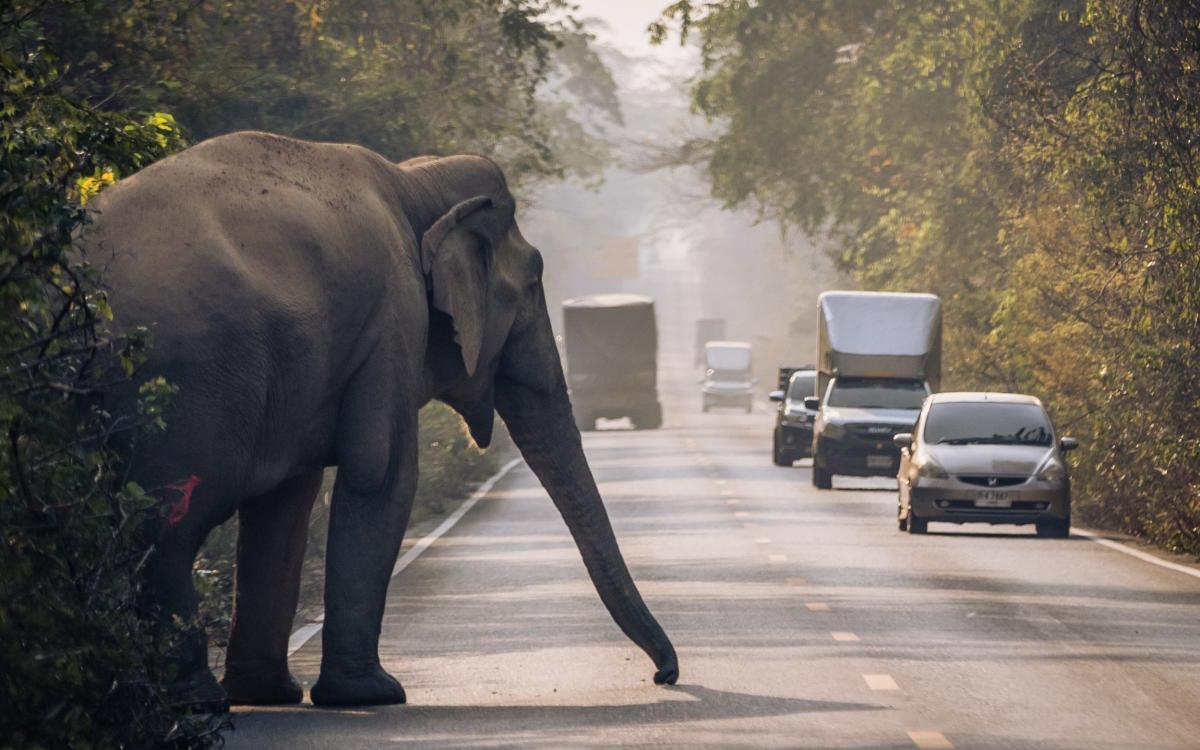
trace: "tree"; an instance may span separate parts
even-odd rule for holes
[[[1138,533],[1173,548],[1200,551],[1200,396],[1194,367],[1200,310],[1196,215],[1197,42],[1200,38],[1200,4],[1155,4],[1131,0],[1080,0],[1075,2],[952,0],[907,2],[798,0],[684,2],[670,6],[650,32],[661,41],[675,24],[683,35],[699,33],[704,68],[692,91],[694,106],[719,126],[716,138],[683,144],[677,157],[706,165],[715,195],[732,205],[751,203],[764,213],[826,239],[836,259],[867,287],[939,293],[946,304],[947,379],[956,386],[1028,391],[1043,396],[1063,425],[1086,440],[1076,468],[1077,506],[1086,520]]]
[[[152,627],[141,611],[138,570],[148,549],[138,533],[142,524],[159,522],[157,502],[140,488],[124,480],[114,445],[161,427],[161,408],[170,388],[156,381],[143,388],[140,417],[130,421],[116,420],[95,406],[95,392],[115,379],[127,378],[139,361],[146,337],[115,338],[107,328],[111,314],[94,270],[71,249],[72,234],[86,219],[81,204],[95,190],[172,149],[178,140],[172,119],[161,114],[139,121],[88,106],[62,87],[63,63],[44,40],[40,23],[49,6],[35,0],[22,0],[0,12],[0,331],[0,557],[0,732],[10,747],[207,747],[217,726],[207,718],[183,716],[164,690],[173,666],[168,656],[175,632]]]

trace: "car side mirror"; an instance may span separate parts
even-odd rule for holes
[[[784,399],[784,391],[780,390],[775,390],[770,392],[769,396],[769,400],[773,402],[782,402]]]
[[[803,403],[806,409],[813,411],[818,411],[820,408],[820,399],[815,396],[804,397]]]
[[[900,448],[911,448],[913,441],[913,437],[912,433],[898,433],[893,436],[893,443]]]
[[[1079,446],[1079,441],[1072,437],[1062,437],[1059,442],[1060,449],[1064,452],[1068,452],[1077,449]]]

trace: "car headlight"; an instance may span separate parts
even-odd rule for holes
[[[808,416],[806,412],[800,411],[789,411],[785,413],[785,421],[794,424],[802,424],[808,422]]]
[[[949,474],[945,469],[931,457],[927,456],[922,463],[917,464],[916,467],[918,476],[929,479],[949,479]]]
[[[1043,464],[1036,474],[1036,478],[1043,481],[1056,482],[1062,482],[1066,477],[1066,468],[1062,462],[1056,456],[1050,456]]]
[[[846,429],[843,424],[830,422],[826,422],[822,431],[822,437],[835,440],[841,439],[846,434]]]

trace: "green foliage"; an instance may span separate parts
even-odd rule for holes
[[[140,419],[121,422],[100,411],[92,397],[103,386],[126,376],[141,359],[145,336],[114,337],[107,328],[111,313],[93,269],[70,248],[72,235],[85,219],[80,202],[123,173],[130,173],[174,147],[178,136],[170,118],[160,115],[139,122],[86,105],[61,85],[64,64],[40,36],[44,4],[22,0],[0,11],[0,432],[0,665],[0,734],[6,747],[161,747],[198,748],[210,745],[215,727],[209,720],[179,713],[161,687],[172,674],[168,654],[174,633],[149,626],[139,611],[139,571],[147,551],[138,534],[143,525],[161,523],[156,500],[122,476],[114,445],[162,427],[161,408],[172,389],[160,381],[145,385]]]
[[[587,175],[599,169],[602,161],[571,159],[577,150],[604,155],[600,138],[578,125],[591,114],[612,117],[615,87],[590,46],[588,35],[574,23],[563,0],[296,0],[213,0],[198,3],[167,0],[93,0],[85,4],[63,3],[46,33],[74,64],[67,79],[71,88],[90,100],[106,99],[124,111],[171,111],[191,142],[238,129],[256,129],[315,140],[350,142],[369,147],[396,160],[427,153],[477,152],[498,158],[513,181],[564,174],[564,168]],[[569,83],[552,101],[547,96],[550,75]]]
[[[955,386],[1032,391],[1046,399],[1060,424],[1085,440],[1076,460],[1076,506],[1083,520],[1136,533],[1170,548],[1200,553],[1200,261],[1196,133],[1200,128],[1200,10],[1196,3],[1143,3],[1126,0],[962,0],[889,4],[880,0],[727,0],[701,4],[684,1],[671,6],[651,33],[662,40],[673,23],[701,38],[704,70],[693,89],[693,106],[723,126],[714,139],[686,144],[680,155],[708,166],[715,194],[731,205],[750,203],[768,215],[828,238],[835,257],[867,287],[936,292],[946,301],[947,379]]]

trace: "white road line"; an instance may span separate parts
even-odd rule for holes
[[[938,732],[926,731],[909,731],[908,735],[919,750],[951,750],[955,747],[944,735]]]
[[[451,529],[484,497],[493,489],[496,484],[514,468],[524,461],[520,458],[514,458],[508,462],[478,487],[472,495],[432,531],[421,539],[396,561],[391,577],[396,576],[413,562],[439,538]],[[315,617],[314,621],[299,628],[289,638],[287,654],[291,656],[323,629],[324,613],[322,612]]]
[[[807,602],[805,606],[809,611],[818,612],[826,612],[830,611],[830,607],[827,603],[821,602]]]
[[[1200,578],[1200,569],[1193,568],[1159,558],[1153,555],[1136,549],[1093,533],[1073,528],[1071,533],[1088,539],[1103,546],[1131,556],[1154,565],[1185,574],[1193,577]]]
[[[835,641],[852,642],[860,641],[860,639],[857,635],[851,632],[837,631],[831,632],[831,636]]]
[[[874,691],[899,691],[899,686],[889,674],[863,674],[864,680],[870,689]]]

